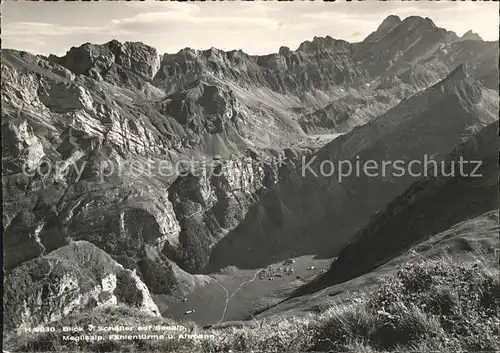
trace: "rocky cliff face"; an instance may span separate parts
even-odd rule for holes
[[[353,46],[352,55],[354,61],[368,73],[364,81],[357,80],[357,90],[347,89],[341,96],[325,106],[304,115],[300,120],[301,125],[305,130],[323,133],[327,131],[346,132],[356,126],[364,124],[395,106],[402,100],[421,90],[425,89],[443,79],[460,64],[467,63],[469,75],[491,89],[497,89],[498,68],[494,65],[498,62],[497,43],[485,42],[481,40],[466,41],[468,34],[459,39],[455,33],[437,27],[430,19],[412,16],[402,20],[397,16],[389,16],[379,27],[362,42]]]
[[[498,59],[495,44],[478,41],[457,41],[453,34],[437,27],[428,19],[390,17],[363,42],[354,44],[325,37],[302,43],[296,51],[283,47],[275,54],[254,57],[238,51],[186,49],[160,57],[154,49],[140,43],[85,44],[61,57],[44,57],[11,50],[2,50],[2,145],[5,267],[13,295],[23,298],[12,310],[18,318],[9,323],[12,327],[49,321],[88,302],[109,303],[121,300],[118,294],[100,296],[101,292],[118,293],[120,280],[129,281],[143,295],[192,291],[199,284],[197,274],[220,270],[225,267],[255,268],[293,256],[335,251],[375,213],[411,184],[411,178],[376,179],[348,177],[340,183],[335,176],[317,176],[302,172],[303,156],[316,160],[310,165],[317,171],[322,161],[354,160],[357,154],[362,160],[413,159],[425,153],[446,156],[472,126],[481,127],[496,119],[498,105],[495,82]],[[101,265],[102,260],[112,275],[109,279],[92,273],[82,277],[71,273]],[[47,271],[36,281],[27,275],[39,268],[52,268],[62,257],[67,264],[49,276]],[[318,137],[307,134],[345,134],[318,150]],[[84,252],[98,258],[89,264],[78,257]],[[72,277],[71,295],[58,296]],[[51,300],[49,306],[40,306],[40,292]],[[50,280],[58,285],[44,289]]]
[[[283,260],[288,256],[308,253],[330,255],[335,254],[343,242],[366,225],[374,213],[385,208],[387,204],[412,184],[417,176],[423,172],[424,158],[440,161],[447,155],[467,136],[497,119],[498,100],[495,93],[491,92],[469,76],[464,66],[460,66],[445,79],[405,100],[376,119],[337,138],[304,160],[280,169],[278,183],[272,190],[259,198],[259,203],[241,226],[228,234],[213,250],[212,262],[219,268],[232,264],[242,267],[256,268],[273,261]],[[375,164],[376,173],[363,171],[365,163]],[[250,250],[259,255],[248,259],[243,255]],[[405,167],[403,173],[397,171],[397,164],[394,160]],[[420,161],[420,164],[405,168],[413,160]],[[314,234],[314,242],[310,241],[310,234]],[[269,219],[261,214],[272,215]]]
[[[477,40],[482,41],[483,39],[476,33],[470,30],[469,29],[461,38],[460,36],[460,40]]]
[[[408,17],[403,20],[396,16],[391,16],[384,21],[378,29],[357,46],[356,51],[356,57],[367,69],[373,76],[380,76],[397,73],[412,66],[417,62],[425,57],[429,59],[442,45],[447,45],[458,39],[455,33],[447,31],[436,26],[431,19],[417,16],[412,16]]]
[[[148,289],[134,271],[125,269],[102,250],[85,241],[78,241],[62,247],[44,256],[25,262],[14,270],[6,279],[4,290],[4,298],[8,305],[4,305],[4,324],[7,329],[17,328],[21,330],[56,321],[72,312],[91,309],[101,306],[124,303],[137,308],[152,316],[160,316],[159,311],[150,294]]]
[[[68,51],[64,57],[49,56],[49,61],[61,64],[76,75],[85,75],[93,78],[99,81],[104,79],[115,83],[117,78],[127,80],[127,72],[131,72],[146,80],[150,80],[155,76],[159,69],[160,65],[160,59],[156,50],[153,48],[138,42],[129,42],[121,43],[114,40],[103,45],[96,45],[87,43],[79,47],[73,47]]]
[[[225,52],[214,48],[204,51],[198,51],[187,48],[173,55],[165,54],[162,60],[161,68],[155,79],[156,84],[164,87],[168,90],[176,90],[184,87],[194,79],[201,77],[212,78],[226,82],[234,82],[246,88],[259,87],[265,87],[282,94],[289,94],[300,96],[315,89],[328,92],[336,86],[347,83],[353,83],[356,79],[363,78],[365,74],[352,62],[352,55],[353,45],[344,41],[338,41],[329,37],[325,38],[316,38],[311,42],[304,42],[296,52],[284,47],[280,48],[279,53],[262,56],[250,56],[240,51]]]
[[[411,86],[405,91],[400,89],[406,85],[402,83],[392,85],[386,90],[384,86],[372,92],[360,92],[354,91],[340,98],[335,100],[326,106],[306,115],[302,116],[299,121],[305,132],[312,133],[345,133],[350,131],[355,127],[364,124],[393,107],[404,97],[414,92],[414,88]],[[392,92],[388,89],[394,89]]]
[[[247,157],[242,159],[220,162],[211,168],[204,169],[198,173],[181,177],[176,180],[170,188],[170,200],[182,230],[179,235],[179,243],[174,246],[168,243],[162,252],[173,259],[189,272],[196,273],[203,269],[208,265],[213,247],[244,220],[252,206],[258,202],[258,195],[273,187],[276,180],[276,169],[259,161]]]

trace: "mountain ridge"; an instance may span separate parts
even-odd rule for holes
[[[53,252],[81,241],[94,245],[82,247],[84,253],[104,252],[125,269],[134,271],[158,301],[158,309],[166,315],[180,311],[175,300],[188,295],[218,294],[222,288],[210,277],[235,266],[245,274],[296,256],[333,256],[379,211],[410,186],[413,178],[374,178],[349,176],[340,182],[334,176],[301,175],[303,158],[317,158],[312,166],[317,169],[323,161],[348,160],[412,160],[426,153],[443,159],[464,137],[498,118],[498,53],[494,43],[471,40],[457,41],[453,35],[424,18],[414,16],[403,20],[390,16],[369,39],[356,44],[321,36],[301,44],[295,52],[282,46],[276,54],[253,56],[237,51],[181,49],[178,53],[161,55],[154,49],[141,43],[111,41],[101,45],[86,44],[71,48],[64,57],[47,57],[2,48],[2,137],[5,142],[3,157],[4,235],[6,276],[18,276],[20,266],[29,266]],[[164,176],[160,171],[162,164],[192,161],[204,172],[199,175],[187,167]],[[196,312],[192,318],[201,322],[213,322],[212,313]],[[65,165],[62,171],[36,169],[41,166]]]
[[[462,158],[466,161],[475,161],[482,162],[479,169],[471,165],[463,169],[468,174],[451,177],[437,172],[418,179],[399,195],[390,202],[382,212],[377,212],[370,220],[367,226],[351,238],[349,242],[340,252],[327,273],[301,288],[291,296],[294,297],[317,291],[329,286],[345,282],[373,271],[414,246],[458,223],[467,221],[498,208],[498,196],[494,192],[498,187],[498,180],[495,173],[495,167],[498,157],[497,150],[491,148],[492,143],[498,147],[498,122],[492,122],[457,146],[443,161],[447,166],[449,174],[451,164]],[[473,171],[481,172],[482,176],[467,180]],[[482,195],[479,199],[473,202],[470,195]]]

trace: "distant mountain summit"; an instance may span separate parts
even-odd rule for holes
[[[184,296],[214,281],[202,276],[230,266],[242,269],[258,269],[291,257],[315,254],[330,256],[366,226],[379,225],[390,228],[391,223],[371,223],[372,214],[383,211],[415,182],[412,176],[376,178],[351,174],[339,181],[336,175],[310,175],[301,171],[302,157],[316,158],[313,167],[324,161],[373,161],[417,159],[426,154],[445,159],[464,137],[498,119],[498,42],[459,39],[454,33],[438,27],[428,18],[390,16],[366,39],[356,44],[326,36],[303,42],[295,51],[282,46],[276,54],[250,55],[240,50],[199,49],[185,48],[176,53],[160,55],[156,49],[139,42],[88,44],[70,48],[65,55],[47,57],[9,49],[1,49],[2,83],[2,145],[4,247],[6,276],[14,288],[11,297],[36,299],[19,302],[15,310],[21,317],[33,317],[33,324],[54,320],[51,314],[86,309],[67,301],[78,297],[59,295],[72,273],[93,266],[112,269],[114,288],[126,288],[129,281],[141,297],[155,299],[162,314],[172,314],[157,296]],[[99,270],[93,276],[75,275],[70,288],[84,288],[89,293],[107,292],[108,281]],[[40,304],[48,289],[44,280],[24,281],[41,266],[61,281],[47,307]],[[92,258],[94,262],[69,260],[57,273],[51,271],[54,256]],[[358,243],[370,245],[377,229],[371,228]],[[358,259],[346,249],[340,263],[355,264]],[[377,259],[367,259],[358,270],[369,268]],[[47,165],[67,168],[62,170],[38,168]],[[403,232],[404,222],[396,225]],[[34,173],[27,175],[24,166]]]
[[[477,40],[482,41],[483,39],[476,33],[471,30],[468,30],[461,38],[460,36],[460,40]]]
[[[401,23],[401,19],[399,16],[393,15],[389,15],[380,25],[375,32],[371,33],[364,41],[367,42],[371,42],[379,40],[385,35],[388,33],[398,25]]]

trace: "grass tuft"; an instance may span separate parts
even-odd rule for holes
[[[341,304],[334,304],[323,313],[300,317],[277,317],[260,321],[260,325],[219,327],[204,330],[189,322],[177,323],[169,319],[148,317],[136,310],[123,306],[96,309],[86,315],[74,316],[63,320],[66,324],[81,325],[98,322],[103,325],[125,325],[129,326],[150,324],[183,325],[193,334],[213,335],[208,338],[196,338],[187,340],[102,342],[96,343],[81,342],[70,345],[61,341],[59,333],[45,333],[30,337],[20,336],[9,339],[7,345],[10,351],[48,351],[55,352],[69,351],[171,352],[287,352],[342,351],[369,352],[392,351],[434,351],[445,352],[468,351],[500,351],[500,288],[499,271],[495,264],[485,259],[469,262],[465,262],[449,257],[435,259],[427,259],[403,265],[394,276],[387,278],[374,292]]]

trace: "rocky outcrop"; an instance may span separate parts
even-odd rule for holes
[[[341,40],[336,40],[329,36],[324,37],[314,37],[312,41],[306,41],[301,43],[298,48],[298,51],[307,52],[321,52],[326,50],[330,50],[340,52],[349,52],[352,48],[352,44],[348,42]]]
[[[448,45],[458,38],[455,33],[447,31],[436,26],[431,19],[417,16],[410,16],[401,21],[397,16],[390,16],[381,24],[379,28],[356,47],[355,56],[362,66],[373,76],[381,76],[386,75],[399,74],[401,70],[405,70],[424,58],[432,57],[435,51],[442,45]]]
[[[234,82],[245,88],[266,87],[282,94],[290,94],[301,97],[304,93],[319,90],[326,92],[330,91],[334,86],[353,82],[357,79],[363,78],[365,74],[355,64],[352,59],[352,45],[344,41],[340,41],[328,38],[317,38],[310,42],[303,43],[297,51],[281,49],[279,53],[261,56],[250,56],[240,51],[225,52],[214,48],[204,51],[198,51],[187,48],[180,51],[176,54],[165,54],[162,59],[161,69],[155,78],[156,84],[166,88],[169,92],[184,88],[188,84],[198,78],[208,78],[212,77],[227,82]]]
[[[211,249],[229,232],[242,222],[253,205],[257,203],[259,194],[263,193],[268,188],[272,188],[277,180],[277,167],[262,161],[257,161],[249,157],[237,160],[219,161],[212,165],[206,166],[190,175],[182,176],[175,181],[170,188],[170,198],[181,227],[181,231],[179,235],[180,242],[178,247],[173,247],[168,243],[162,253],[176,260],[184,270],[194,273],[199,272],[208,265],[211,254]]]
[[[467,62],[470,76],[478,80],[488,88],[497,89],[498,83],[498,51],[495,45],[480,40],[474,41],[459,41],[455,34],[438,27],[428,18],[411,16],[403,20],[396,16],[391,15],[385,19],[378,29],[361,42],[352,47],[352,55],[358,65],[369,73],[367,80],[358,83],[357,92],[346,92],[345,97],[337,98],[325,106],[302,117],[300,121],[302,128],[309,132],[321,133],[350,131],[354,127],[367,122],[385,112],[410,95],[427,88],[443,79],[457,66]],[[357,96],[371,97],[358,108],[355,103],[346,107],[342,104]],[[382,102],[378,99],[372,100],[376,94],[385,98]],[[321,43],[331,43],[327,38]]]
[[[146,286],[133,271],[125,269],[103,251],[87,242],[79,241],[60,248],[44,256],[31,260],[16,268],[6,279],[4,287],[4,324],[7,329],[19,329],[30,328],[56,321],[69,314],[78,311],[91,310],[99,306],[112,305],[123,303],[137,308],[144,312],[153,316],[159,316],[159,311]]]
[[[400,90],[400,84],[396,92],[390,92],[381,89],[373,92],[360,93],[354,92],[350,93],[345,96],[334,101],[326,106],[300,118],[299,122],[304,131],[311,133],[347,133],[355,127],[366,123],[385,112],[397,104],[404,96],[405,92]],[[406,94],[411,94],[406,90]]]
[[[3,167],[9,172],[22,169],[23,164],[27,171],[35,168],[39,165],[40,161],[45,154],[42,143],[26,120],[23,121],[10,122],[2,125],[2,138],[4,145],[4,151],[2,158]]]
[[[477,40],[482,41],[483,39],[476,33],[471,30],[470,30],[465,33],[465,34],[460,37],[460,40]]]
[[[52,82],[47,85],[42,84],[39,86],[38,97],[43,104],[48,108],[62,111],[63,112],[69,112],[78,111],[83,109],[92,110],[93,106],[93,102],[91,96],[89,95],[84,87],[73,84],[75,83]]]
[[[220,133],[227,130],[227,125],[238,119],[238,113],[241,119],[242,112],[238,109],[238,103],[234,95],[233,91],[218,85],[211,85],[203,81],[195,80],[191,86],[168,97],[160,103],[160,111],[175,118],[178,123],[189,128],[194,134],[199,135],[203,130],[211,134]]]
[[[139,42],[128,42],[122,43],[114,40],[102,45],[98,45],[87,43],[79,47],[73,47],[62,57],[50,56],[49,60],[60,64],[72,71],[76,75],[88,75],[96,79],[101,79],[105,78],[109,71],[113,69],[113,65],[115,64],[126,70],[130,70],[135,73],[146,79],[153,79],[159,68],[160,58],[156,49]]]

